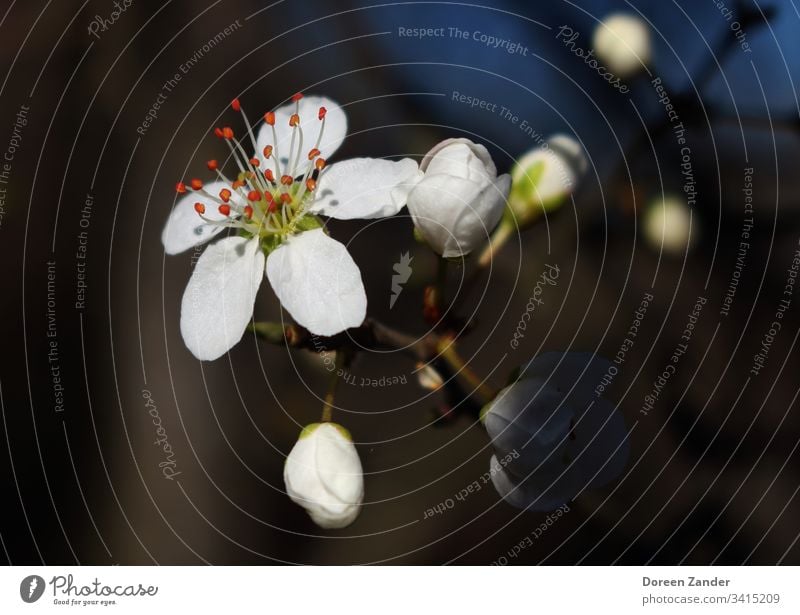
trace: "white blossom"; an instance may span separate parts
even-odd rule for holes
[[[198,261],[183,297],[181,309],[181,331],[187,347],[200,360],[214,360],[238,343],[253,315],[254,303],[264,272],[278,298],[297,323],[317,335],[330,336],[360,325],[365,318],[367,300],[359,269],[343,245],[326,234],[318,215],[341,219],[391,217],[405,206],[407,193],[419,177],[418,165],[412,158],[395,161],[366,158],[351,159],[328,166],[327,159],[341,144],[347,132],[347,120],[341,108],[328,98],[295,96],[290,104],[266,114],[257,138],[237,99],[231,106],[242,114],[255,153],[248,159],[243,146],[228,126],[214,131],[227,145],[240,172],[232,182],[222,173],[216,160],[207,164],[219,179],[207,184],[195,179],[187,185],[181,182],[176,187],[184,196],[177,201],[161,236],[167,254],[175,254],[212,239],[224,229],[233,229],[238,235],[225,237],[206,249]],[[304,148],[304,140],[314,136],[313,147]]]

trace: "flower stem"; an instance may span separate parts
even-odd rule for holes
[[[338,351],[334,353],[334,365],[335,369],[331,372],[322,410],[321,422],[331,422],[333,413],[335,397],[339,382],[341,370],[338,367],[338,361],[340,354]]]
[[[482,398],[484,403],[487,403],[495,398],[498,392],[472,370],[467,365],[457,351],[454,338],[449,337],[442,337],[437,344],[437,349],[440,356],[467,385]]]
[[[478,267],[482,269],[486,268],[492,261],[495,255],[513,234],[516,229],[513,223],[503,219],[492,234],[489,242],[480,256],[478,262]]]
[[[467,298],[478,280],[481,274],[492,262],[497,253],[516,232],[518,232],[518,228],[514,222],[504,217],[492,234],[488,243],[481,254],[478,260],[477,265],[469,274],[458,293],[457,301],[449,308],[454,309],[460,306],[463,301]]]
[[[438,307],[441,311],[442,306],[446,305],[446,297],[445,297],[447,277],[448,267],[448,260],[444,258],[440,257],[437,264],[436,287],[437,291]]]

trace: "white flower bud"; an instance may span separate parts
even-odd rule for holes
[[[645,239],[654,250],[672,254],[682,254],[697,233],[696,228],[696,220],[693,224],[689,207],[680,197],[673,195],[669,195],[650,203],[645,210],[643,224]]]
[[[597,56],[613,74],[621,78],[625,78],[633,75],[649,63],[651,56],[651,39],[650,30],[645,21],[634,15],[623,13],[616,13],[606,17],[595,29],[593,39],[593,46]]]
[[[305,508],[313,521],[322,528],[328,529],[343,528],[353,522],[358,515],[364,494],[363,475],[361,463],[349,432],[336,423],[315,423],[304,428],[286,460],[284,471],[284,480],[288,495],[296,503]]]
[[[502,216],[511,181],[509,175],[497,176],[496,168],[486,148],[467,139],[449,139],[440,143],[427,153],[419,167],[425,174],[408,196],[407,205],[415,224],[428,244],[438,253],[447,258],[458,257],[468,254],[485,241]]]
[[[512,186],[508,201],[514,222],[521,228],[527,227],[543,213],[558,208],[575,189],[581,176],[585,173],[588,163],[584,150],[578,141],[568,135],[555,135],[544,144],[524,154],[517,162],[512,170]]]

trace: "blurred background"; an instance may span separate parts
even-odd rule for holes
[[[351,368],[357,382],[340,386],[337,419],[353,433],[366,475],[366,502],[356,523],[343,530],[321,531],[284,495],[282,465],[302,426],[318,419],[327,376],[320,359],[308,352],[267,345],[250,335],[217,362],[200,363],[184,348],[179,329],[180,299],[199,252],[166,257],[160,239],[180,178],[206,177],[205,160],[224,156],[211,128],[240,122],[227,105],[237,96],[252,119],[285,102],[295,91],[326,95],[346,107],[350,134],[335,158],[420,156],[444,137],[465,136],[488,146],[500,171],[552,133],[572,134],[588,152],[589,170],[570,202],[507,245],[467,300],[478,325],[461,346],[472,367],[500,387],[514,368],[542,351],[585,350],[614,358],[646,293],[654,297],[623,367],[605,394],[622,412],[630,430],[631,458],[621,478],[601,489],[584,493],[511,563],[800,563],[797,350],[799,296],[794,296],[777,334],[770,336],[800,237],[799,104],[795,84],[800,77],[800,13],[792,0],[476,2],[323,2],[75,0],[68,2],[11,2],[0,8],[0,129],[3,262],[0,457],[0,558],[11,564],[250,564],[295,563],[490,564],[505,556],[547,519],[547,513],[519,512],[487,486],[430,519],[423,516],[487,472],[492,448],[473,414],[440,418],[441,397],[416,385],[413,362],[396,353],[360,355]],[[361,266],[372,316],[415,335],[425,334],[421,295],[435,268],[434,254],[413,240],[411,221],[404,214],[374,223],[332,221],[329,226]],[[618,10],[648,21],[654,47],[648,72],[628,80],[630,93],[615,90],[556,36],[563,25],[579,34],[575,45],[588,50],[598,21]],[[647,230],[648,207],[673,194],[691,226],[689,249],[672,250]],[[699,296],[706,300],[685,355],[650,411],[640,412],[674,350]],[[561,267],[559,284],[549,287],[518,349],[508,346],[546,262]],[[412,251],[414,274],[393,308],[389,307],[392,267],[404,251]],[[690,168],[652,80],[659,78],[685,129]],[[256,300],[256,320],[279,320],[280,307],[266,284]],[[173,453],[173,479],[163,477],[164,453],[151,419],[154,406]],[[519,121],[453,100],[456,92],[505,107]],[[445,35],[420,39],[401,35],[400,28],[445,28]],[[404,377],[404,385],[361,386],[361,378]],[[517,51],[485,45],[476,32],[518,44]],[[752,186],[752,229],[745,203],[747,176]],[[763,369],[750,372],[769,335]],[[138,133],[155,102],[161,104],[147,129]],[[453,293],[463,270],[455,266]]]

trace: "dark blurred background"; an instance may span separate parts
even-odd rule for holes
[[[454,90],[504,105],[544,137],[560,132],[574,135],[586,148],[591,166],[573,200],[503,250],[466,303],[476,310],[477,328],[462,344],[472,366],[500,387],[512,369],[543,350],[588,350],[614,357],[646,292],[655,295],[633,349],[606,396],[619,404],[631,432],[632,456],[623,477],[602,489],[583,494],[513,563],[800,563],[797,373],[798,298],[796,294],[758,376],[749,373],[779,304],[800,235],[797,82],[800,77],[800,15],[792,0],[650,1],[371,2],[129,1],[105,31],[89,32],[97,15],[110,21],[114,2],[13,2],[0,7],[1,88],[0,150],[12,153],[0,226],[3,257],[0,476],[0,558],[13,564],[490,563],[505,555],[548,518],[546,513],[523,513],[506,505],[488,485],[443,514],[423,520],[424,513],[485,474],[491,452],[485,433],[468,413],[436,421],[440,397],[416,386],[413,363],[398,354],[361,355],[351,368],[356,377],[406,376],[407,384],[385,387],[340,386],[338,419],[354,435],[366,474],[366,503],[357,521],[345,530],[322,532],[283,493],[282,464],[302,425],[317,420],[327,377],[320,360],[309,353],[267,345],[248,335],[226,357],[201,364],[184,348],[178,326],[181,295],[191,272],[193,252],[166,258],[159,238],[179,179],[206,175],[204,160],[224,157],[210,128],[239,121],[226,105],[238,96],[252,120],[298,91],[327,95],[346,106],[351,134],[336,156],[419,156],[444,137],[465,136],[488,145],[501,172],[538,141],[507,119],[451,100]],[[421,292],[436,263],[432,254],[413,241],[410,221],[404,215],[377,223],[331,222],[362,269],[372,315],[398,328],[422,335]],[[555,38],[562,24],[580,33],[578,45],[588,50],[597,21],[616,9],[642,15],[653,27],[653,73],[632,80],[628,95],[617,92]],[[697,196],[691,207],[694,239],[689,253],[663,254],[642,235],[646,204],[663,193],[682,194],[681,154],[650,80],[660,76],[686,129]],[[639,410],[668,362],[699,295],[708,299],[685,356],[647,416]],[[544,263],[558,263],[562,273],[517,350],[508,345]],[[398,36],[398,28],[453,27],[521,43],[526,55],[448,37],[419,40]],[[753,168],[754,225],[729,315],[720,314],[740,253],[746,168]],[[174,452],[176,479],[165,479],[147,400],[153,400]],[[393,264],[405,250],[413,250],[414,275],[393,309],[388,309]],[[192,62],[143,136],[136,132],[168,79]],[[256,319],[280,319],[279,306],[265,283],[256,305]],[[234,30],[197,59],[196,51],[235,22]],[[731,25],[736,20],[751,50],[746,52]]]

